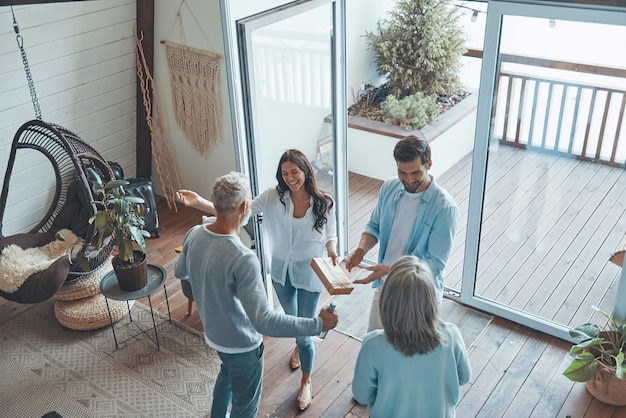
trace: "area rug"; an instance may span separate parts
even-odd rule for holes
[[[116,350],[111,327],[90,331],[72,331],[61,326],[54,316],[52,300],[34,306],[9,319],[0,329],[0,415],[8,417],[39,417],[54,410],[64,417],[202,417],[209,416],[212,399],[212,390],[221,364],[216,352],[206,346],[200,333],[174,321],[168,323],[165,316],[158,314],[158,339],[161,347],[159,352],[154,341],[154,333],[139,333],[134,323],[130,323],[127,316],[115,325],[118,342],[133,336]],[[146,328],[152,321],[148,308],[136,302],[132,310],[133,319]]]
[[[331,298],[337,306],[340,319],[335,331],[348,335],[361,341],[366,334],[372,298],[375,290],[369,285],[355,285],[354,289],[350,295],[336,295]],[[465,306],[445,298],[440,305],[440,316],[444,321],[456,324],[460,330],[467,348],[473,344],[486,328],[493,318],[492,316]]]

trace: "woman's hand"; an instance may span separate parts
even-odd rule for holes
[[[175,196],[177,200],[178,200],[186,206],[193,206],[199,203],[200,197],[196,192],[190,190],[182,189],[177,191]]]
[[[362,279],[354,280],[353,283],[360,284],[367,284],[388,274],[390,267],[384,264],[378,264],[364,268],[372,273],[366,277]]]
[[[332,260],[333,266],[337,266],[339,262],[339,258],[337,253],[336,246],[337,245],[335,240],[331,240],[326,243],[326,250],[328,255]]]

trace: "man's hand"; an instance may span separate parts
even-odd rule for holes
[[[368,233],[362,233],[358,246],[346,261],[346,269],[351,273],[352,268],[360,264],[364,257],[366,253],[374,247],[377,243],[377,239],[372,235]]]
[[[366,277],[362,279],[354,280],[353,283],[360,284],[367,284],[388,274],[390,267],[384,264],[378,264],[364,268],[372,273]]]
[[[332,313],[327,310],[329,309],[325,308],[320,310],[319,316],[322,320],[322,331],[327,331],[336,327],[338,323],[339,318],[336,308]]]
[[[352,269],[352,268],[359,265],[360,264],[364,257],[366,252],[362,247],[357,247],[351,254],[348,258],[345,263],[346,268],[350,273]]]
[[[199,201],[199,195],[195,192],[190,190],[182,189],[176,192],[175,196],[177,200],[178,200],[186,206],[192,206],[196,205]]]

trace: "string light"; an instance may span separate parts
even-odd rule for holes
[[[460,9],[464,9],[468,10],[472,12],[470,19],[471,22],[476,22],[478,18],[478,14],[481,13],[485,13],[480,10],[469,7],[461,4],[451,3],[451,5],[455,7]]]

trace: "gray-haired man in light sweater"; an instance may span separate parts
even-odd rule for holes
[[[206,343],[218,352],[222,362],[213,393],[212,417],[225,417],[232,402],[231,418],[256,417],[260,402],[263,372],[263,335],[278,337],[291,337],[317,335],[337,325],[338,317],[336,312],[330,313],[325,309],[321,310],[318,318],[301,318],[278,313],[269,308],[265,288],[256,254],[244,245],[239,238],[239,227],[247,223],[250,216],[251,194],[247,178],[241,173],[232,172],[217,179],[212,197],[217,214],[215,223],[195,226],[186,233],[183,243],[183,249],[175,266],[175,276],[190,282],[195,302],[204,328]]]

